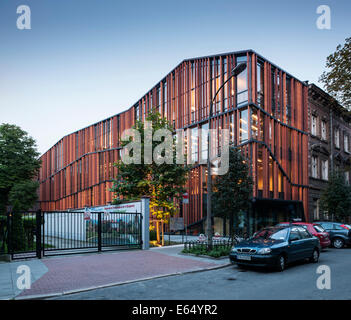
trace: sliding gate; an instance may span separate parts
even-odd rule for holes
[[[67,254],[100,251],[137,248],[142,248],[142,214],[137,212],[133,213],[117,212],[39,212],[22,213],[9,216],[9,225],[10,233],[9,250],[13,259],[38,257],[62,254]],[[19,221],[28,225],[30,225],[23,237],[19,238],[25,243],[20,246],[16,244],[14,237],[18,238],[18,234],[19,230],[17,226]]]

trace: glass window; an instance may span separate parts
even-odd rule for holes
[[[247,69],[246,69],[236,77],[236,81],[237,103],[238,106],[247,103],[248,99],[248,94],[247,73]],[[236,62],[237,65],[241,63],[242,62],[246,62],[246,56],[241,56],[243,57],[237,57]]]
[[[312,176],[314,178],[318,178],[318,158],[316,156],[312,156],[312,164],[311,162]]]
[[[322,227],[327,230],[332,230],[333,228],[333,224],[331,223],[321,223]]]
[[[287,122],[290,123],[291,115],[291,81],[290,77],[287,76],[286,81],[286,114]]]
[[[247,109],[240,111],[240,120],[239,135],[240,143],[241,143],[248,140],[248,109]]]
[[[322,160],[322,179],[324,180],[328,180],[328,160]]]
[[[228,83],[224,86],[223,91],[223,111],[226,111],[228,108],[228,97],[229,83]],[[228,69],[227,58],[224,58],[223,61],[223,82],[227,81],[228,77]]]
[[[314,225],[313,228],[318,232],[325,232],[325,229],[320,225]]]
[[[326,121],[323,120],[321,123],[321,138],[324,140],[328,139],[327,138],[326,125]]]
[[[203,125],[202,124],[201,131],[201,160],[207,160],[208,148],[208,123],[207,123]]]
[[[292,228],[290,234],[289,239],[292,240],[297,241],[295,240],[300,240],[301,238],[301,236],[299,232],[298,228]]]
[[[302,239],[307,239],[312,237],[311,235],[307,230],[303,228],[299,228],[299,231]]]
[[[344,137],[344,150],[345,152],[349,152],[349,139],[348,135],[345,134]]]
[[[198,128],[196,127],[192,129],[191,130],[191,159],[192,163],[198,162]]]
[[[334,134],[334,138],[335,146],[336,148],[340,148],[340,133],[339,129],[335,129]]]
[[[311,134],[315,136],[317,135],[317,117],[313,115],[312,114],[311,121]]]
[[[345,171],[345,183],[348,185],[350,185],[350,171]]]
[[[264,68],[263,63],[259,62],[257,64],[257,103],[259,106],[263,106],[264,102]]]
[[[261,230],[254,234],[253,238],[256,239],[264,239],[281,240],[285,240],[287,237],[288,229],[286,228],[267,228],[262,230]]]
[[[166,118],[167,118],[168,100],[167,86],[167,82],[165,81],[163,84],[163,117]]]

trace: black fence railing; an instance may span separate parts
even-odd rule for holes
[[[11,255],[13,259],[38,257],[79,252],[85,252],[111,250],[133,248],[141,248],[142,242],[142,213],[108,212],[54,212],[28,211],[26,212],[12,213],[8,214],[7,219],[0,219],[0,250]]]
[[[49,255],[68,252],[78,250],[82,251],[90,249],[99,251],[124,247],[129,248],[138,248],[142,245],[141,230],[141,213],[101,212],[94,212],[90,213],[78,212],[45,212],[43,216],[44,221],[43,226],[43,248],[44,255]]]

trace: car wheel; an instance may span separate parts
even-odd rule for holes
[[[332,246],[335,248],[339,249],[343,248],[344,244],[344,240],[340,238],[336,238],[332,240]]]
[[[278,258],[277,271],[280,271],[281,272],[285,270],[286,266],[286,259],[284,255],[280,255]]]
[[[310,259],[309,258],[310,262],[314,263],[318,263],[319,259],[319,255],[320,255],[318,250],[316,249],[314,249],[313,253]]]

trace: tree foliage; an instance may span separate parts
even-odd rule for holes
[[[132,127],[140,133],[141,139],[141,164],[127,164],[120,161],[115,164],[118,170],[118,174],[114,182],[112,190],[115,194],[114,204],[120,203],[122,200],[133,200],[138,199],[143,196],[150,196],[150,213],[157,219],[162,219],[167,223],[170,217],[176,213],[178,209],[178,201],[182,196],[185,191],[184,187],[187,180],[187,174],[188,170],[187,166],[180,164],[176,164],[175,139],[173,139],[173,163],[169,164],[165,163],[161,164],[157,164],[153,160],[151,164],[144,164],[144,146],[145,142],[144,131],[144,123],[136,120],[136,124]],[[173,133],[173,129],[166,119],[162,118],[159,113],[150,113],[146,120],[152,122],[152,134],[161,129],[166,129]],[[152,141],[152,151],[164,141]],[[121,144],[124,148],[130,141],[121,141]]]
[[[335,171],[329,179],[327,187],[322,194],[321,199],[321,208],[328,213],[329,216],[334,215],[334,219],[341,221],[346,217],[351,215],[351,188],[346,182],[343,172],[339,171]]]
[[[27,209],[33,205],[33,200],[36,196],[36,191],[35,184],[31,182],[37,174],[41,164],[34,139],[28,136],[28,134],[19,127],[15,125],[3,124],[0,127],[0,208],[0,212],[4,212],[6,206],[10,204],[14,206],[15,194],[20,194],[22,198],[16,198],[19,202],[18,206],[22,209]],[[23,190],[26,186],[28,190]],[[12,194],[11,200],[10,198],[10,194]]]
[[[324,71],[319,80],[323,83],[327,92],[331,95],[337,100],[345,107],[351,110],[351,37],[346,39],[344,46],[338,45],[336,51],[327,57],[326,67],[329,71]]]
[[[214,185],[214,191],[212,203],[215,215],[224,218],[229,218],[230,224],[230,233],[232,236],[234,217],[238,215],[242,211],[247,211],[250,206],[250,202],[252,195],[253,182],[249,171],[249,167],[244,157],[242,156],[241,151],[233,146],[230,146],[229,151],[229,167],[228,172],[224,175],[216,177]]]

